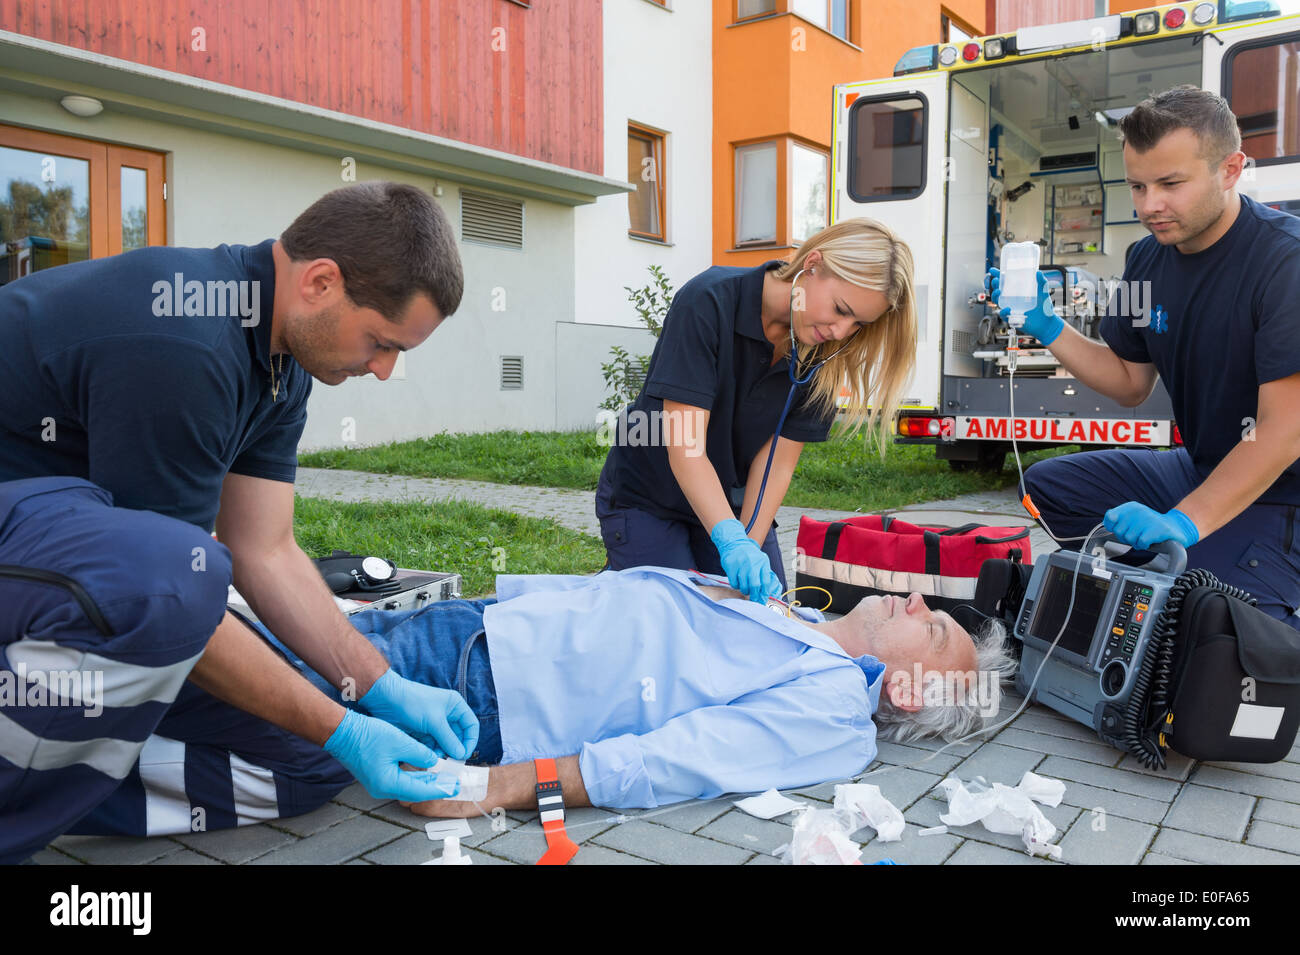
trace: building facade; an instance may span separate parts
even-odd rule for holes
[[[5,2],[0,3],[0,177],[7,185],[3,237],[16,269],[114,253],[147,243],[195,247],[257,242],[278,234],[317,197],[348,182],[390,178],[430,190],[459,232],[466,279],[464,304],[422,347],[406,354],[389,382],[361,378],[314,390],[302,447],[369,444],[445,431],[555,428],[560,421],[591,421],[592,395],[569,390],[557,367],[561,327],[575,324],[575,207],[628,192],[623,179],[604,176],[602,15],[599,0],[530,6],[506,0],[255,3],[250,0],[202,0],[160,15],[156,4],[130,1],[108,16],[99,4]],[[594,356],[608,344],[578,342]]]
[[[392,178],[429,190],[457,228],[466,275],[464,304],[422,347],[402,356],[391,380],[358,379],[314,390],[303,448],[371,444],[447,431],[590,428],[605,390],[599,367],[614,345],[645,354],[654,345],[628,300],[628,290],[650,283],[649,266],[661,266],[675,288],[712,264],[750,265],[787,255],[827,221],[832,85],[890,74],[901,53],[918,45],[1095,13],[1096,0],[578,0],[534,4],[525,0],[293,0],[281,4],[204,0],[167,10],[149,0],[127,0],[109,13],[103,4],[0,2],[0,188],[1,281],[27,270],[150,244],[193,246],[257,242],[277,234],[316,197],[347,182]]]

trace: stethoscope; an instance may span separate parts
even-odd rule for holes
[[[746,535],[750,532],[758,517],[777,443],[798,388],[808,384],[823,365],[847,348],[853,337],[851,334],[848,341],[828,357],[816,363],[801,377],[797,372],[799,361],[794,326],[794,291],[799,277],[804,273],[801,268],[792,281],[790,312],[790,338],[791,350],[787,372],[791,383],[788,395],[774,433],[753,513],[745,529]]]

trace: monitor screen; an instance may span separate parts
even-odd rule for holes
[[[1056,648],[1086,658],[1111,584],[1111,580],[1092,577],[1085,570],[1078,575],[1069,622]],[[1051,644],[1060,630],[1070,605],[1071,587],[1075,577],[1074,567],[1063,567],[1049,563],[1029,631],[1030,635]]]

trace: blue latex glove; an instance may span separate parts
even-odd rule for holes
[[[324,745],[324,749],[347,768],[362,784],[369,794],[377,799],[389,798],[412,802],[445,798],[459,793],[459,779],[450,775],[400,769],[403,762],[420,767],[432,766],[439,758],[433,751],[383,720],[347,710],[342,721]]]
[[[770,559],[753,540],[746,535],[744,527],[739,520],[733,518],[721,521],[711,530],[710,537],[718,550],[722,566],[732,586],[744,593],[749,599],[761,603],[769,597],[779,596],[782,590],[779,578],[773,572]]]
[[[466,760],[474,751],[479,737],[479,723],[466,702],[457,692],[425,685],[401,678],[390,667],[358,702],[359,706],[368,713],[405,730],[417,740],[432,748],[440,755],[445,754],[456,760]]]
[[[1046,285],[1046,275],[1041,271],[1037,273],[1038,304],[1025,315],[1024,332],[1035,337],[1045,346],[1049,346],[1060,334],[1064,327],[1064,322],[1057,313]],[[985,279],[985,286],[995,304],[999,303],[1000,289],[1000,270],[992,267]],[[1010,315],[1010,308],[1001,308],[1000,314],[1005,321]]]
[[[1176,541],[1187,549],[1199,541],[1199,532],[1194,523],[1182,512],[1175,508],[1163,514],[1138,502],[1130,501],[1108,511],[1104,516],[1104,526],[1113,533],[1118,540],[1140,550],[1148,549],[1151,545],[1167,540]]]

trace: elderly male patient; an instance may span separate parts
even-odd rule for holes
[[[554,756],[567,805],[650,808],[693,798],[809,785],[859,774],[875,758],[877,737],[903,739],[935,733],[953,738],[978,729],[999,707],[999,679],[1011,666],[998,624],[978,643],[947,614],[928,610],[921,598],[869,597],[843,618],[808,622],[778,614],[726,588],[702,586],[686,571],[644,567],[590,576],[498,576],[498,600],[444,601],[411,611],[362,611],[350,620],[387,658],[401,677],[459,691],[479,719],[480,733],[473,762],[492,764],[486,807],[527,808],[536,806],[534,758]],[[414,811],[430,815],[478,815],[472,802],[441,800],[415,804]],[[321,690],[338,693],[308,671]],[[946,676],[948,692],[932,692]]]

